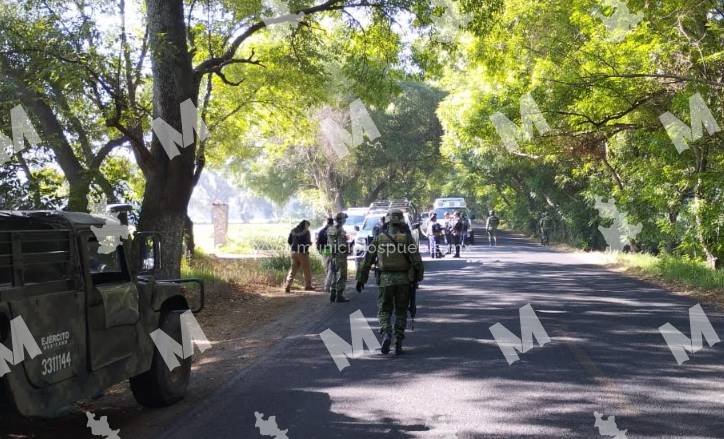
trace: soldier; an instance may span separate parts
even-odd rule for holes
[[[549,245],[549,235],[552,225],[552,221],[547,212],[544,212],[541,218],[540,217],[539,225],[541,237],[541,245]]]
[[[334,221],[332,217],[328,217],[325,224],[322,228],[318,230],[316,237],[316,246],[318,251],[322,256],[325,272],[324,292],[331,293],[331,287],[334,279],[333,278],[332,263],[330,246],[328,244],[327,229],[333,225]]]
[[[499,219],[496,214],[495,210],[490,210],[489,215],[486,222],[486,227],[488,235],[489,242],[490,247],[497,246],[497,228],[499,224]]]
[[[407,321],[407,313],[410,302],[411,289],[416,288],[416,284],[423,279],[424,269],[421,257],[416,243],[403,227],[403,212],[398,209],[391,209],[388,213],[387,220],[388,228],[374,239],[357,274],[357,291],[361,292],[367,280],[372,267],[375,263],[380,273],[378,281],[379,292],[378,299],[378,318],[383,339],[381,350],[383,354],[389,353],[392,340],[391,315],[394,310],[395,318],[394,329],[396,354],[402,354],[402,342]]]
[[[455,248],[455,253],[453,258],[460,258],[461,243],[464,238],[462,234],[463,228],[463,223],[460,211],[456,211],[453,216],[451,228],[452,238],[453,244]]]
[[[330,292],[330,302],[336,302],[341,303],[350,301],[343,294],[345,290],[347,278],[347,258],[350,253],[350,247],[348,241],[347,235],[343,227],[348,216],[342,212],[338,212],[334,218],[335,224],[327,228],[327,239],[331,254],[330,254],[333,276],[333,281]]]

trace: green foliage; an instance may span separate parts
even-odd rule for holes
[[[669,255],[657,256],[637,254],[617,254],[616,261],[626,267],[647,275],[669,282],[674,282],[685,287],[720,293],[724,292],[724,272],[711,270],[701,261],[683,257],[676,257]]]
[[[643,229],[636,244],[641,250],[672,251],[700,258],[722,257],[724,161],[723,135],[705,136],[680,155],[657,117],[668,111],[690,124],[688,97],[699,91],[720,124],[724,124],[724,92],[719,81],[724,65],[720,56],[722,15],[714,0],[693,4],[684,1],[668,0],[655,7],[636,2],[628,2],[632,13],[641,13],[644,20],[620,41],[612,41],[600,17],[591,13],[600,4],[590,0],[540,2],[534,0],[504,1],[486,31],[466,40],[452,62],[447,62],[438,79],[450,93],[438,110],[445,131],[443,151],[455,165],[454,178],[478,204],[498,208],[511,226],[534,232],[537,217],[545,210],[554,213],[556,225],[554,237],[588,248],[602,248],[606,245],[597,229],[602,220],[593,206],[596,195],[612,199],[631,224],[642,223]],[[553,131],[521,141],[519,151],[507,151],[489,116],[499,111],[520,126],[519,98],[531,92]]]
[[[308,188],[314,188],[322,197],[322,205],[327,211],[355,205],[366,205],[378,198],[407,197],[421,204],[426,203],[436,193],[438,184],[445,178],[448,167],[439,150],[439,140],[443,132],[434,112],[443,95],[439,90],[422,83],[404,82],[397,84],[401,92],[382,107],[369,106],[370,114],[382,137],[353,148],[348,155],[340,160],[319,135],[319,120],[323,114],[339,115],[332,110],[311,115],[303,126],[317,135],[309,136],[307,132],[293,132],[289,134],[289,145],[268,145],[260,159],[246,171],[246,180],[250,186],[280,203]],[[349,122],[344,128],[350,129]]]

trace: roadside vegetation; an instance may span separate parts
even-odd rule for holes
[[[703,261],[685,257],[678,257],[670,255],[661,255],[614,253],[608,253],[607,258],[609,262],[621,267],[626,271],[645,278],[652,278],[672,287],[682,289],[715,300],[720,304],[724,304],[724,270],[710,270]]]
[[[291,264],[291,260],[287,251],[277,251],[267,256],[259,258],[220,258],[204,254],[198,254],[191,260],[185,260],[182,264],[182,275],[186,277],[201,278],[205,283],[208,295],[223,289],[232,288],[250,292],[266,290],[270,288],[279,288],[286,276]],[[323,263],[320,256],[313,251],[310,257],[313,276],[318,280],[324,273]]]

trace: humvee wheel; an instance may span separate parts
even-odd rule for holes
[[[157,349],[155,349],[151,367],[148,371],[134,377],[130,378],[130,387],[137,402],[143,406],[152,407],[163,407],[171,405],[180,400],[185,396],[190,379],[192,358],[178,359],[181,365],[170,371]],[[163,313],[161,319],[160,329],[180,343],[181,339],[181,332],[180,315],[186,310],[170,310]]]

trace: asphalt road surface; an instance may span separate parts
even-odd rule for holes
[[[615,437],[642,438],[686,437],[697,438],[724,438],[723,343],[705,346],[680,366],[657,328],[668,322],[690,337],[689,308],[697,302],[584,262],[579,256],[550,250],[514,236],[503,236],[497,248],[478,245],[464,251],[461,259],[426,260],[426,278],[418,294],[419,309],[415,332],[408,332],[404,356],[369,353],[350,360],[350,366],[340,372],[318,334],[329,328],[350,342],[349,314],[360,309],[376,332],[376,288],[370,284],[360,296],[349,288],[347,305],[320,301],[318,313],[301,322],[298,333],[275,346],[201,406],[194,408],[165,429],[164,438],[394,438],[582,438]],[[520,337],[520,307],[530,304],[552,341],[519,354],[520,360],[509,365],[488,328],[499,322]],[[287,434],[265,435],[256,426],[255,412],[276,418],[276,424]],[[712,306],[702,305],[716,332],[724,337],[724,318]],[[594,411],[602,416],[598,430]]]

